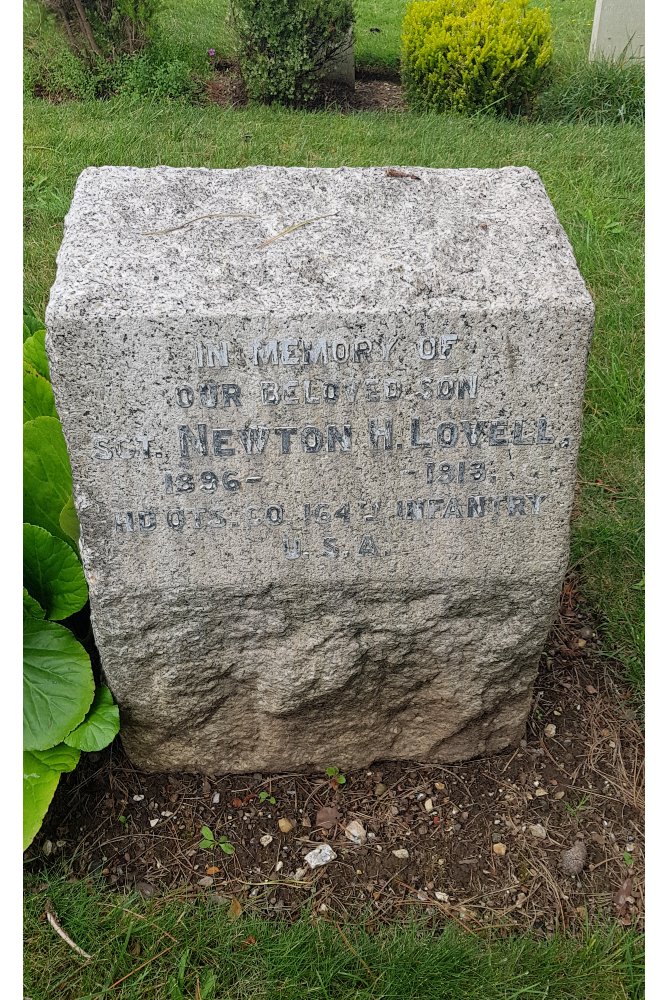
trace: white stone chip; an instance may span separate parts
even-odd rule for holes
[[[344,832],[346,838],[358,846],[363,846],[367,840],[367,833],[363,825],[358,820],[354,820],[346,825]]]
[[[324,844],[319,847],[312,850],[305,855],[304,859],[307,865],[312,869],[325,865],[336,859],[337,855],[331,846],[327,844]]]

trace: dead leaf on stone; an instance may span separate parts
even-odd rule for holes
[[[232,897],[229,910],[229,917],[231,920],[235,920],[239,918],[242,914],[243,910],[242,905],[236,897]]]
[[[316,827],[327,830],[333,828],[342,816],[336,806],[323,806],[318,811],[316,815]]]

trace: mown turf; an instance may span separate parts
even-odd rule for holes
[[[368,920],[364,926],[330,922],[325,914],[307,915],[293,925],[248,917],[230,918],[230,900],[213,902],[172,899],[147,903],[139,897],[111,896],[91,882],[71,882],[58,877],[38,892],[38,879],[29,880],[25,906],[25,995],[35,1000],[95,1000],[110,996],[120,1000],[337,1000],[583,1000],[639,1000],[643,996],[642,940],[638,934],[617,928],[543,941],[522,937],[484,939],[450,922],[429,926],[427,921],[385,927]],[[62,927],[92,959],[80,959],[55,933],[44,919],[46,900],[50,897]]]
[[[25,244],[26,300],[37,310],[43,310],[55,272],[55,256],[62,237],[62,223],[78,173],[88,165],[111,164],[235,167],[256,164],[331,166],[341,165],[412,164],[436,167],[492,167],[526,164],[539,172],[574,247],[576,258],[595,299],[597,312],[586,399],[586,414],[580,463],[581,487],[574,524],[573,559],[581,570],[585,593],[605,620],[608,651],[622,657],[635,681],[640,682],[643,635],[643,551],[642,534],[643,512],[643,131],[634,125],[596,127],[404,114],[335,115],[259,108],[242,110],[111,101],[54,105],[34,100],[26,102],[25,168],[27,229]]]

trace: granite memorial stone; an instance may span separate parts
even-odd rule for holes
[[[123,744],[135,764],[149,770],[185,769],[207,773],[360,767],[382,758],[445,762],[496,752],[519,741],[523,731],[540,653],[556,611],[567,560],[583,393],[594,307],[539,176],[527,168],[444,170],[412,167],[315,169],[259,167],[233,170],[100,167],[81,173],[68,216],[47,316],[50,368],[71,461],[94,631],[104,673],[121,707]]]

